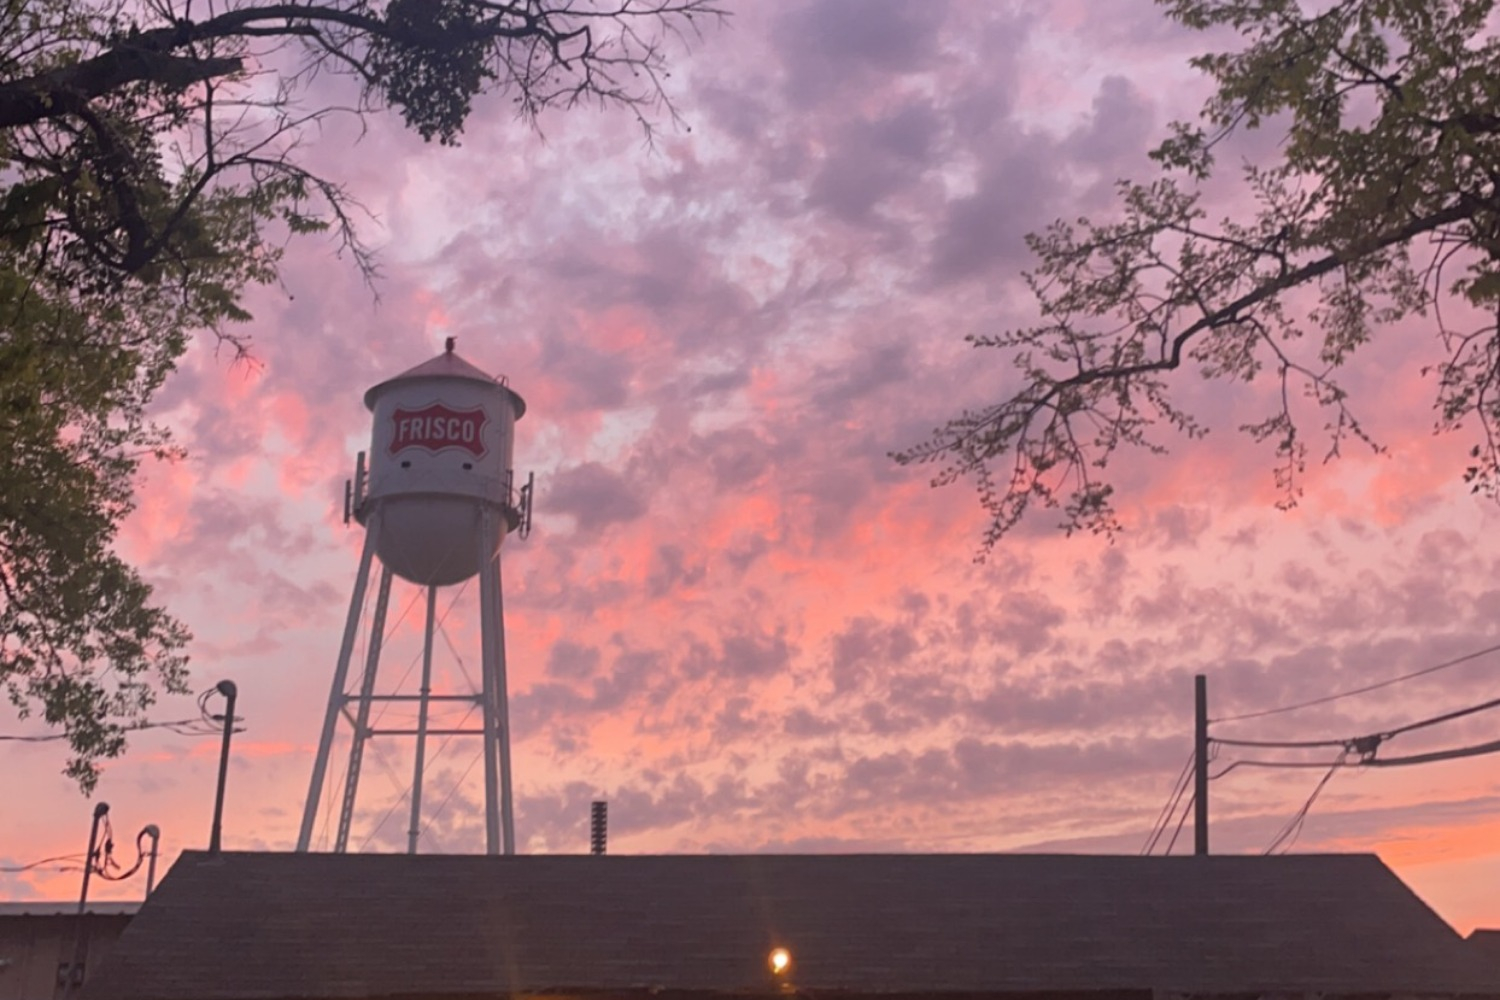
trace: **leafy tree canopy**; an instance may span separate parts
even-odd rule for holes
[[[1206,428],[1172,400],[1170,378],[1179,367],[1227,381],[1275,380],[1279,405],[1241,430],[1274,448],[1283,505],[1297,501],[1310,446],[1331,458],[1351,439],[1373,446],[1338,376],[1379,330],[1403,321],[1425,322],[1436,334],[1433,367],[1437,428],[1475,434],[1472,462],[1463,474],[1476,490],[1494,494],[1500,475],[1500,338],[1500,43],[1493,35],[1495,0],[1159,0],[1169,16],[1191,29],[1232,28],[1244,44],[1192,60],[1215,84],[1198,122],[1177,123],[1152,155],[1162,170],[1153,181],[1119,184],[1118,214],[1106,221],[1062,220],[1027,238],[1037,264],[1026,276],[1040,312],[1039,325],[971,338],[977,346],[1004,350],[1018,371],[1020,390],[990,406],[960,415],[897,460],[938,464],[937,485],[973,476],[990,517],[981,558],[1035,506],[1060,510],[1065,529],[1110,532],[1117,527],[1108,472],[1121,449],[1162,450],[1159,427],[1199,436]],[[1237,165],[1244,210],[1215,220],[1204,206],[1204,188],[1224,170],[1214,157],[1229,136],[1251,129],[1279,130],[1276,163]],[[1445,300],[1474,307],[1450,312],[1486,317],[1463,326],[1440,308]],[[1305,431],[1307,401],[1324,416],[1322,434]]]
[[[368,274],[373,263],[351,223],[352,202],[335,178],[318,177],[296,160],[297,138],[327,115],[392,110],[425,139],[457,143],[479,94],[504,94],[527,122],[547,107],[623,106],[645,126],[670,107],[663,93],[666,42],[721,14],[712,0],[446,0],[0,0],[0,684],[24,717],[35,712],[72,742],[68,772],[90,791],[101,759],[117,755],[159,691],[185,690],[187,631],[156,602],[147,583],[113,549],[118,524],[132,509],[134,476],[143,458],[175,454],[167,433],[148,419],[147,407],[196,331],[210,331],[241,352],[245,289],[274,280],[284,241],[294,235],[330,231]],[[307,105],[307,84],[319,74],[345,74],[356,80],[362,99],[351,110]]]

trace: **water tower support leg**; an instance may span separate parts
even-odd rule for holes
[[[497,729],[494,692],[495,676],[491,640],[496,627],[491,573],[493,568],[490,560],[482,555],[480,575],[481,631],[481,691],[485,796],[486,853],[492,855],[500,854],[500,830],[497,798],[498,786],[497,761]],[[487,532],[481,530],[481,538]]]
[[[365,744],[369,736],[369,718],[376,675],[381,654],[393,574],[389,567],[382,567],[381,579],[372,623],[365,669],[362,680],[357,713],[350,750],[347,775],[334,851],[339,854],[346,851],[353,818]]]
[[[487,853],[512,855],[515,851],[511,780],[507,686],[503,626],[503,605],[498,554],[482,551],[480,572],[482,633],[486,803]],[[492,538],[498,515],[486,509],[480,538]]]
[[[425,765],[425,746],[428,724],[431,687],[432,659],[435,625],[436,587],[429,585],[427,589],[422,672],[419,700],[419,711],[415,750],[414,775],[412,785],[411,818],[408,835],[408,854],[417,853],[420,824],[423,780]]]
[[[296,850],[306,853],[310,848],[338,718],[343,703],[348,671],[358,630],[359,619],[364,603],[378,532],[379,509],[371,513],[367,523],[365,540],[352,594],[349,610],[311,779]]]
[[[502,579],[498,555],[492,560],[494,581],[494,600],[497,629],[494,641],[497,680],[497,720],[501,799],[500,804],[504,854],[511,855],[515,853],[515,842],[511,756],[511,736],[508,711],[508,683],[505,641]]]

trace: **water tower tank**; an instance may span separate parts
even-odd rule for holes
[[[482,559],[492,557],[519,519],[512,487],[513,424],[525,413],[525,401],[516,393],[454,353],[452,340],[443,354],[368,390],[364,401],[374,416],[368,486],[358,506],[358,518],[370,528],[373,511],[376,553],[393,573],[416,584],[444,586],[460,582],[478,573]]]

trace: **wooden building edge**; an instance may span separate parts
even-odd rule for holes
[[[798,995],[812,1000],[1008,998],[1012,1000],[1168,1000],[1193,997],[1446,998],[1500,998],[1500,968],[1487,931],[1463,939],[1373,854],[1146,858],[1091,855],[961,854],[956,855],[460,856],[185,852],[86,983],[80,1000],[489,1000],[501,997],[635,997],[674,1000]]]

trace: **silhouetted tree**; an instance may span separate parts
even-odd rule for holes
[[[971,339],[978,346],[1003,350],[1019,374],[1017,392],[947,422],[929,441],[896,456],[903,463],[938,462],[937,485],[972,476],[991,517],[981,556],[1035,506],[1060,509],[1065,528],[1110,532],[1117,526],[1108,471],[1122,447],[1161,451],[1160,426],[1199,437],[1206,429],[1172,399],[1170,375],[1185,366],[1212,380],[1274,381],[1278,403],[1264,418],[1240,428],[1274,449],[1282,504],[1296,503],[1312,439],[1331,458],[1352,438],[1373,447],[1338,376],[1381,328],[1422,316],[1434,334],[1436,425],[1442,431],[1470,430],[1477,438],[1465,476],[1475,489],[1494,494],[1500,467],[1495,434],[1500,410],[1500,120],[1500,42],[1493,33],[1494,0],[1161,0],[1168,15],[1191,29],[1233,28],[1244,46],[1193,60],[1217,85],[1196,123],[1178,123],[1153,154],[1163,173],[1146,183],[1120,183],[1117,214],[1109,221],[1060,221],[1027,239],[1038,263],[1026,276],[1043,318],[1039,325]],[[1213,154],[1230,135],[1259,127],[1279,131],[1278,162],[1240,167],[1244,199],[1254,206],[1217,221],[1209,217],[1201,192],[1218,168]],[[1297,419],[1304,398],[1324,415],[1322,430],[1311,433]],[[1445,299],[1474,308],[1443,313]],[[1450,313],[1482,318],[1463,326]]]
[[[132,507],[134,475],[142,458],[174,454],[169,436],[146,417],[146,407],[195,332],[207,329],[241,352],[246,344],[233,325],[250,318],[241,303],[246,287],[273,281],[287,237],[328,230],[368,275],[373,263],[351,220],[355,207],[338,180],[311,172],[298,157],[298,141],[327,116],[393,110],[425,139],[456,143],[480,94],[505,94],[528,123],[542,110],[589,104],[625,108],[645,126],[673,112],[662,88],[667,41],[721,15],[713,0],[343,0],[273,3],[252,0],[0,0],[0,682],[17,708],[65,731],[74,752],[67,772],[91,790],[100,759],[117,755],[159,690],[184,691],[187,633],[113,547],[117,526]],[[348,109],[310,103],[309,83],[321,73],[356,79],[361,99]]]

